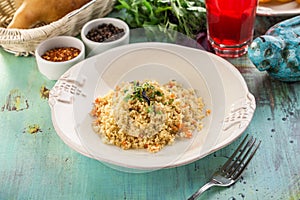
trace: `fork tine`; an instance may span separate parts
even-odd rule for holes
[[[232,177],[240,167],[243,163],[250,151],[254,144],[256,139],[253,139],[253,136],[251,136],[245,145],[246,146],[243,146],[239,152],[239,155],[237,157],[233,158],[232,163],[229,169],[227,169],[226,177]],[[247,149],[248,147],[248,151]]]
[[[240,151],[240,150],[243,146],[248,136],[248,133],[243,140],[235,151],[230,157],[225,164],[221,167],[221,171],[225,172],[225,170],[226,172],[229,165],[230,165],[236,156]]]
[[[255,141],[256,142],[256,138],[253,143],[253,145],[251,145],[251,149],[250,147],[242,162],[243,163],[246,157],[247,157],[247,159],[244,164],[242,164],[242,165],[237,172],[234,177],[231,178],[235,179],[238,179],[241,175],[242,173],[248,165],[252,159],[255,154],[261,143],[261,141],[258,142],[255,147],[251,154],[248,157],[248,155],[250,151],[254,145]]]

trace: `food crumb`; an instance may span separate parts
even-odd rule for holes
[[[47,86],[42,85],[40,89],[40,94],[41,98],[46,99],[50,98],[49,97],[49,92],[51,91],[47,88],[45,87]]]
[[[33,134],[38,133],[36,132],[41,132],[40,126],[37,124],[32,124],[34,125],[29,125],[27,131],[28,133]]]
[[[206,116],[209,116],[211,114],[211,110],[209,109],[207,109],[206,112]]]

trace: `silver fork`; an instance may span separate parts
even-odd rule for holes
[[[190,197],[189,196],[188,200],[194,200],[205,191],[211,187],[214,186],[229,186],[235,183],[241,176],[243,172],[253,157],[260,145],[261,141],[257,141],[252,135],[247,141],[248,134],[246,136],[238,147],[235,151],[227,161],[219,170],[214,173],[210,181],[203,186]]]

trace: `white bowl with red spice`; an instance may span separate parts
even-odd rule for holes
[[[86,57],[90,57],[101,53],[112,48],[127,44],[129,43],[129,26],[123,21],[119,19],[106,17],[107,18],[100,18],[92,20],[86,23],[83,27],[81,31],[81,38],[85,45],[86,49]]]
[[[49,79],[51,80],[55,80],[59,79],[61,75],[65,73],[68,69],[85,58],[85,47],[83,43],[80,39],[70,36],[57,36],[46,40],[40,43],[37,47],[35,51],[35,55],[39,71]]]

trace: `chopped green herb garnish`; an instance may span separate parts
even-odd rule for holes
[[[153,107],[154,106],[148,106],[147,108],[147,112],[150,113],[154,112]]]
[[[141,85],[139,81],[135,81],[131,82],[133,85],[133,92],[130,96],[131,99],[134,100],[136,99],[140,101],[145,101],[150,107],[151,101],[153,101],[154,100],[156,96],[163,96],[163,93],[156,89],[155,86],[152,85],[147,82],[145,82],[142,84]]]
[[[169,105],[173,103],[174,101],[174,99],[170,99],[168,103],[169,103]]]
[[[154,112],[157,114],[162,114],[162,111],[159,110],[159,111]]]
[[[163,94],[159,91],[155,91],[155,94],[158,96],[163,96]]]
[[[125,102],[129,102],[128,101],[131,97],[131,95],[129,94],[125,96],[124,99]]]

